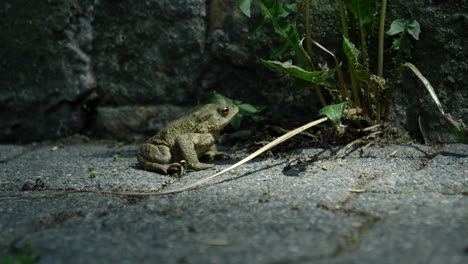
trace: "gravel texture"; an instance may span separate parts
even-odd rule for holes
[[[140,197],[78,193],[52,197],[66,189],[79,189],[129,191],[145,191],[176,188],[196,181],[232,164],[235,160],[216,161],[216,170],[191,172],[179,179],[144,171],[137,164],[134,145],[121,146],[100,142],[75,144],[41,144],[33,146],[4,145],[0,147],[0,260],[18,255],[26,241],[31,243],[41,263],[310,263],[468,263],[468,149],[467,145],[453,144],[438,148],[412,144],[370,148],[365,151],[353,150],[338,158],[330,156],[336,151],[317,149],[298,149],[290,152],[287,159],[258,158],[214,180],[197,190],[164,196]]]

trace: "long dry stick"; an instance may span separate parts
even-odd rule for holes
[[[106,191],[84,190],[72,190],[54,194],[46,196],[15,196],[15,198],[37,199],[50,198],[57,198],[68,194],[75,193],[87,193],[106,194],[113,195],[136,196],[156,196],[177,193],[194,189],[211,180],[235,168],[240,166],[281,143],[298,134],[316,125],[328,120],[328,117],[325,117],[309,123],[293,130],[289,132],[269,143],[240,161],[229,167],[221,171],[210,176],[188,185],[172,190],[163,191],[143,192],[120,192]],[[357,112],[355,111],[357,110],[351,109],[348,114],[351,115]]]
[[[406,63],[401,66],[403,66],[409,68],[420,80],[428,91],[436,105],[436,106],[439,111],[443,116],[448,124],[450,128],[463,129],[465,129],[465,125],[462,120],[455,120],[450,114],[445,112],[442,105],[437,96],[434,89],[430,83],[423,75],[416,66],[411,63]]]
[[[194,183],[174,190],[164,191],[159,194],[167,194],[181,192],[195,188],[211,180],[216,177],[221,175],[249,161],[272,148],[294,136],[308,129],[309,128],[328,120],[328,117],[325,117],[309,123],[293,130],[276,139],[258,150],[242,160],[235,164],[215,174],[198,181]]]

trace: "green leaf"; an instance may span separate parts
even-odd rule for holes
[[[407,58],[412,58],[411,52],[412,44],[409,38],[405,36],[401,39],[400,43],[400,47],[399,48],[406,54]]]
[[[464,144],[468,144],[468,133],[462,129],[458,128],[454,128],[451,130],[454,135],[459,142]]]
[[[266,109],[266,106],[260,106],[243,103],[240,101],[231,99],[213,91],[207,97],[206,103],[217,103],[220,99],[224,99],[226,103],[231,104],[237,105],[239,108],[239,112],[236,116],[230,123],[235,129],[239,128],[242,120],[247,116],[254,120],[262,120],[265,118],[259,115],[260,112]]]
[[[405,19],[395,19],[391,24],[390,29],[385,33],[388,35],[395,35],[404,32],[405,28],[407,24],[407,20]]]
[[[253,23],[249,26],[249,32],[252,33],[256,32],[257,31],[264,25],[267,20],[267,19],[263,14],[259,14],[253,19]]]
[[[327,82],[327,78],[328,80],[340,66],[339,66],[328,71],[307,71],[297,66],[293,65],[291,61],[284,62],[274,61],[269,61],[260,59],[262,63],[272,68],[277,69],[293,76],[312,83],[329,87],[335,87],[332,83]]]
[[[349,103],[347,102],[343,102],[343,103],[331,105],[325,107],[320,110],[319,113],[328,117],[331,121],[335,123],[335,124],[339,122],[343,115],[343,111],[347,105]]]
[[[239,129],[241,122],[243,118],[244,117],[240,114],[236,114],[238,115],[230,122],[230,124],[233,128],[237,130],[238,129]]]
[[[392,43],[392,46],[390,48],[391,50],[398,51],[400,48],[401,38],[395,38]]]
[[[375,2],[375,0],[346,0],[345,2],[347,7],[358,21],[361,26],[368,24],[373,22],[374,20],[373,13],[374,15],[376,7]]]
[[[421,32],[419,23],[415,20],[401,19],[397,19],[392,22],[392,23],[389,30],[385,34],[391,35],[402,34],[400,33],[406,32],[412,36],[415,40],[419,40],[419,36],[420,32]]]
[[[231,99],[213,91],[207,96],[206,103],[210,103],[214,104],[218,102],[220,99],[224,99],[227,104],[233,104],[237,105],[243,103],[240,101]]]
[[[288,42],[288,41],[284,41],[282,44],[282,46],[274,52],[271,56],[274,58],[281,56],[288,48],[289,47]]]
[[[97,176],[97,172],[94,170],[90,170],[89,178],[90,177],[91,178],[95,178]]]
[[[31,242],[27,241],[22,247],[18,249],[14,257],[12,258],[4,258],[0,259],[0,263],[3,264],[31,264],[38,263],[40,258],[38,254],[37,256],[36,249],[32,246]]]
[[[295,12],[297,5],[296,3],[291,3],[293,4],[286,4],[284,8],[290,13],[291,13]]]
[[[208,104],[209,103],[215,103],[219,101],[220,99],[224,99],[225,98],[221,95],[213,91],[214,92],[212,92],[208,95],[206,100]]]
[[[253,114],[258,113],[264,110],[266,107],[252,105],[250,104],[244,104],[246,103],[237,105],[239,107],[240,111],[244,111],[242,112]]]
[[[279,0],[257,0],[257,2],[260,6],[265,19],[271,20],[275,33],[281,36],[286,43],[288,47],[291,47],[300,64],[305,68],[310,67],[307,59],[300,47],[299,48],[298,44],[301,38],[295,25],[289,24],[285,18],[290,14],[289,8],[282,5]],[[284,45],[274,54],[276,55],[280,54],[284,50]]]
[[[350,40],[343,36],[343,49],[345,53],[345,54],[350,62],[350,63],[355,64],[358,60],[360,53],[360,52],[356,47]]]
[[[393,40],[392,47],[391,45],[390,49],[396,51],[401,50],[406,56],[406,57],[411,59],[412,58],[411,49],[413,47],[411,41],[405,36],[403,36],[399,38]]]
[[[251,15],[251,6],[252,0],[238,0],[237,3],[238,6],[242,12],[243,13],[248,17],[252,16]]]
[[[265,120],[265,118],[266,117],[262,116],[255,114],[256,115],[251,115],[250,118],[255,121],[258,121]]]
[[[368,71],[364,70],[355,70],[355,74],[356,80],[362,83],[364,83],[369,86],[371,85],[371,75]]]
[[[415,40],[419,40],[419,36],[420,32],[421,32],[419,23],[415,20],[413,20],[408,23],[407,31]]]
[[[277,13],[277,17],[281,18],[285,18],[290,15],[291,12],[283,6],[282,5],[278,5],[278,8],[276,12]]]
[[[285,5],[282,4],[280,0],[257,0],[261,7],[267,9],[270,14],[276,18],[284,18],[288,16],[293,12],[295,8],[295,4]]]

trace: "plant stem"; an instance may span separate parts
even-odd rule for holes
[[[378,61],[377,74],[379,77],[383,77],[383,65],[384,57],[383,59],[384,45],[384,36],[385,22],[386,12],[387,0],[382,0],[381,5],[381,11],[379,25],[378,54]]]
[[[310,10],[310,0],[306,0],[305,22],[306,24],[306,44],[307,52],[310,57],[312,56],[312,50],[311,31]],[[312,67],[314,67],[313,64],[312,62]]]
[[[310,0],[306,0],[305,3],[305,14],[306,34],[306,46],[311,68],[315,71],[315,67],[311,58],[312,58],[312,47],[311,28],[311,24],[310,17],[311,19],[310,10]],[[328,106],[319,86],[315,85],[314,84],[317,95],[318,96],[322,106],[323,107]]]
[[[383,63],[384,59],[383,55],[384,51],[384,38],[385,22],[386,12],[387,0],[382,0],[381,5],[379,24],[378,41],[378,54],[377,75],[378,77],[383,78]],[[380,120],[382,117],[382,104],[379,99],[381,99],[383,91],[376,91],[376,95],[377,99],[376,106],[377,119]]]
[[[320,48],[333,57],[335,61],[335,66],[338,67],[337,74],[340,86],[341,95],[342,97],[342,101],[347,101],[350,99],[349,98],[346,86],[345,84],[343,72],[340,66],[340,62],[336,56],[334,54],[319,43],[313,40],[312,39],[313,44]]]
[[[353,95],[354,106],[359,107],[361,107],[360,96],[359,89],[358,91],[357,84],[355,74],[355,70],[354,66],[350,60],[348,58],[348,64],[351,82],[352,89]]]
[[[317,95],[318,96],[322,106],[323,107],[327,106],[326,100],[325,99],[323,95],[319,86],[317,85],[315,85],[315,88]]]
[[[352,63],[348,58],[348,64],[351,83],[352,90],[353,94],[353,102],[355,106],[360,107],[361,105],[360,101],[359,92],[357,88],[357,83],[355,77],[355,72],[354,65],[352,65]],[[340,14],[343,36],[349,39],[349,35],[347,23],[347,18],[343,0],[336,0]]]
[[[359,23],[360,32],[361,40],[362,56],[362,60],[364,65],[369,65],[367,64],[368,60],[367,48],[366,41],[366,36],[365,29],[363,24]]]
[[[306,0],[302,0],[300,4],[296,7],[295,13],[293,21],[293,25],[296,25],[297,23],[297,21],[299,17],[302,12],[302,10],[304,7],[304,1]]]
[[[349,39],[348,26],[347,27],[346,13],[344,7],[344,5],[343,0],[336,0],[340,14],[342,28],[343,34],[345,37]]]

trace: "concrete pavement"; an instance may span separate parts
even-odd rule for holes
[[[79,193],[56,197],[50,197],[66,189],[81,189],[127,191],[145,191],[176,188],[196,181],[232,164],[236,160],[216,161],[216,170],[192,172],[179,179],[144,171],[137,164],[134,145],[119,146],[111,142],[75,143],[61,145],[56,143],[23,146],[17,145],[0,145],[0,261],[25,254],[24,242],[31,243],[39,263],[367,263],[468,263],[468,146],[459,144],[447,145],[438,149],[416,144],[371,147],[365,152],[355,149],[338,158],[331,158],[334,151],[319,149],[298,149],[288,153],[289,159],[258,158],[218,178],[196,190],[170,195],[150,197],[136,197]]]

